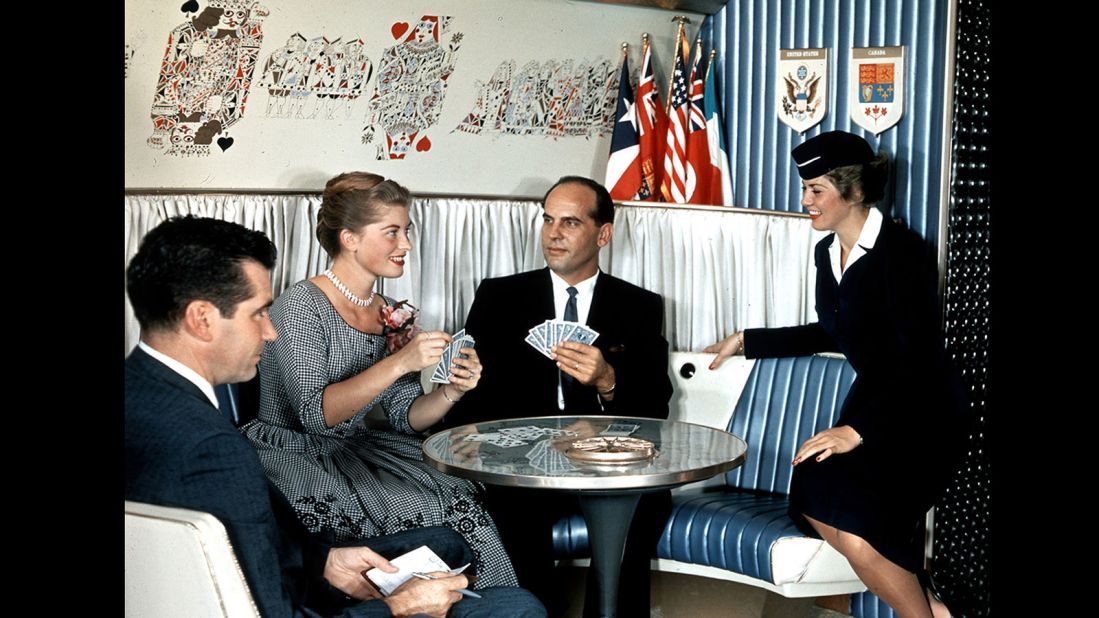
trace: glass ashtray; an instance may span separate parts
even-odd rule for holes
[[[654,445],[651,441],[639,438],[616,436],[598,436],[574,441],[564,454],[570,459],[579,462],[606,464],[613,464],[637,462],[652,459],[657,453]]]

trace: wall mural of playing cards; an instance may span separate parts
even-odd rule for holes
[[[641,32],[651,33],[655,58],[670,58],[676,27],[666,11],[643,7],[541,0],[409,0],[399,3],[328,0],[313,3],[288,0],[123,0],[125,57],[124,184],[130,188],[316,192],[338,171],[365,170],[397,180],[417,193],[538,196],[558,177],[572,173],[602,179],[613,125],[622,41],[637,47]],[[703,16],[691,14],[692,24],[701,24]]]
[[[463,37],[461,32],[451,33],[444,46],[440,44],[442,36],[448,33],[451,20],[449,16],[424,15],[414,24],[395,22],[391,28],[392,37],[402,42],[385,49],[379,64],[379,72],[371,99],[367,122],[362,134],[363,144],[369,144],[377,140],[376,159],[405,159],[411,150],[426,152],[431,149],[431,141],[424,131],[437,123],[446,97],[448,80],[454,71],[456,55]]]
[[[587,137],[609,135],[613,128],[619,73],[616,65],[605,59],[597,58],[594,62],[567,60],[530,61],[516,74],[514,60],[503,60],[487,82],[476,81],[477,97],[472,110],[457,126],[455,130],[477,135],[488,134],[535,135],[550,137],[577,136]]]
[[[267,117],[306,119],[320,118],[332,121],[340,110],[343,118],[351,118],[353,104],[359,99],[372,75],[373,65],[367,56],[365,41],[360,37],[344,40],[340,37],[316,36],[308,40],[298,31],[287,39],[286,44],[273,51],[264,59],[258,83],[267,89],[268,97],[265,113]]]
[[[208,156],[214,139],[223,152],[234,143],[227,131],[243,117],[258,53],[263,40],[262,23],[270,11],[257,2],[236,0],[209,0],[203,9],[196,0],[189,0],[180,7],[185,20],[169,33],[151,108],[153,132],[146,141],[151,148],[166,149],[166,154],[178,156]]]

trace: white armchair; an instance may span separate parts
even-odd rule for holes
[[[216,517],[203,512],[125,501],[125,613],[127,617],[190,618],[202,617],[259,618],[259,614],[223,525]]]

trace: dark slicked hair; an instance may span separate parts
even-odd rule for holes
[[[171,330],[178,325],[190,303],[196,300],[205,300],[214,304],[225,318],[232,317],[238,304],[255,294],[241,266],[245,261],[254,260],[269,270],[274,266],[277,250],[266,235],[235,223],[214,219],[186,216],[170,218],[147,233],[126,271],[127,291],[138,322],[144,331]]]
[[[563,176],[547,191],[543,198],[542,203],[543,209],[550,193],[559,186],[570,184],[576,184],[584,186],[592,190],[596,198],[595,210],[591,215],[598,225],[614,222],[614,203],[607,189],[601,184],[591,179],[580,176]]]

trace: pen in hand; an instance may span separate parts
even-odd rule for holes
[[[465,588],[461,588],[456,591],[464,596],[472,598],[483,598],[482,595]],[[417,572],[414,572],[410,574],[418,579],[427,580],[435,580],[440,578],[429,574]]]

